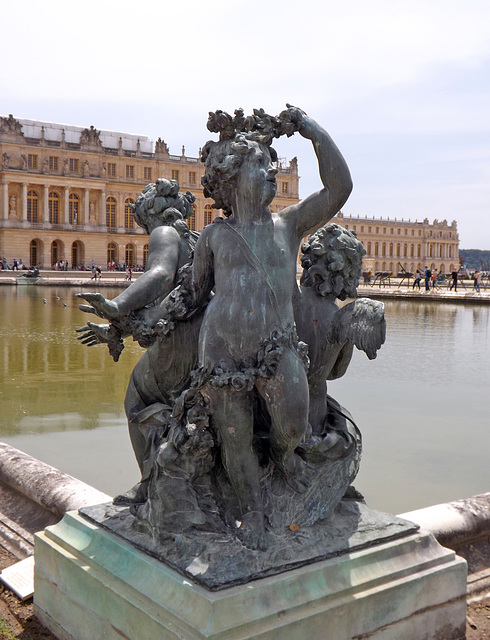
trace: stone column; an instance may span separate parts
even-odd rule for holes
[[[22,219],[23,221],[27,221],[27,183],[22,183]]]
[[[49,185],[44,185],[43,190],[43,221],[44,223],[51,222],[49,219]]]
[[[104,190],[101,191],[100,202],[99,223],[99,225],[104,226],[106,226],[106,218],[105,214],[106,210],[106,194]]]
[[[69,187],[65,187],[64,190],[64,206],[63,217],[63,221],[65,224],[69,224]]]
[[[124,210],[125,194],[120,193],[117,199],[118,203],[116,213],[116,227],[121,228],[123,231],[125,227],[124,219],[125,213],[124,215]]]
[[[84,217],[83,221],[84,225],[89,224],[90,211],[89,213],[89,204],[90,190],[87,188],[85,188],[84,193]]]
[[[9,209],[8,186],[8,182],[2,184],[2,219],[7,220],[9,216]]]

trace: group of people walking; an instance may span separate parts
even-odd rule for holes
[[[445,279],[444,275],[440,269],[439,272],[432,271],[427,265],[422,273],[418,268],[414,275],[414,279],[412,288],[415,289],[416,287],[421,291],[421,282],[423,276],[425,285],[425,291],[428,291],[438,289],[439,291],[438,283],[441,279]],[[480,270],[476,270],[473,275],[473,287],[479,294],[482,280],[482,274]],[[456,269],[451,272],[451,282],[449,288],[450,292],[454,289],[456,293],[458,286],[459,273]]]

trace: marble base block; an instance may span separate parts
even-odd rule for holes
[[[34,609],[38,618],[61,640],[203,640],[242,640],[254,638],[262,640],[350,640],[355,639],[396,640],[462,640],[465,636],[466,596],[466,563],[453,552],[440,546],[430,533],[412,531],[401,537],[379,543],[374,540],[363,549],[346,551],[334,557],[240,585],[212,591],[75,512],[70,512],[61,521],[36,536]]]

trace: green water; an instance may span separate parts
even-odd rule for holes
[[[490,434],[488,412],[490,397],[490,306],[469,306],[410,301],[387,301],[388,339],[374,362],[358,351],[345,378],[328,384],[330,393],[352,412],[363,434],[364,454],[356,485],[372,507],[397,513],[490,490]],[[129,340],[118,364],[112,361],[105,346],[87,348],[76,340],[75,328],[83,325],[88,316],[77,309],[76,289],[2,286],[0,292],[0,439],[41,459],[112,495],[131,486],[138,478],[125,423],[123,401],[129,374],[143,351]],[[103,290],[103,294],[113,298],[119,291]]]
[[[64,287],[2,286],[0,290],[0,439],[37,457],[111,494],[137,477],[137,471],[128,439],[123,404],[129,374],[143,351],[129,339],[118,363],[114,363],[105,346],[86,347],[77,340],[75,329],[83,325],[87,319],[97,322],[96,318],[83,313],[78,309],[77,289]],[[115,297],[119,290],[103,289],[104,296]]]

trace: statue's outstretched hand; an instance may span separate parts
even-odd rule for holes
[[[91,304],[89,305],[79,305],[79,309],[87,313],[93,313],[103,318],[110,320],[116,318],[119,314],[118,306],[115,302],[107,299],[99,293],[79,293],[75,296],[85,300]]]
[[[85,326],[76,329],[76,332],[82,334],[77,339],[88,346],[92,346],[94,345],[108,342],[108,335],[109,325],[99,325],[88,321]]]

